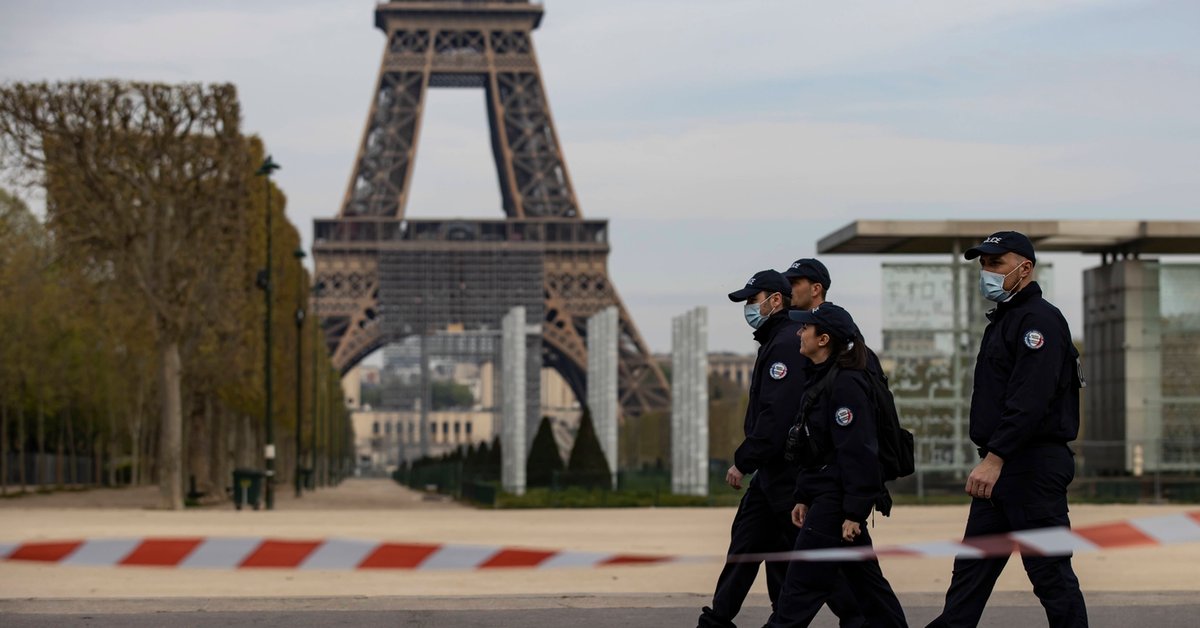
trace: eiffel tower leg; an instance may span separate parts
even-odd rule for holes
[[[381,72],[356,161],[356,165],[344,198],[341,217],[375,217],[402,218],[409,190],[424,102],[430,78],[429,68],[409,71],[388,71],[385,56],[385,67]]]
[[[619,397],[622,416],[631,417],[653,412],[668,412],[670,407],[669,387],[660,367],[654,360],[608,276],[604,254],[577,254],[573,255],[548,255],[545,263],[546,321],[544,325],[544,339],[553,354],[569,364],[554,366],[571,386],[581,402],[585,399],[586,365],[586,319],[602,309],[614,304],[620,311],[619,369]]]
[[[334,365],[343,374],[367,356],[383,346],[384,340],[378,314],[378,270],[377,255],[372,252],[364,254],[349,254],[345,252],[326,252],[314,257],[315,273],[315,314],[319,317],[327,346]]]

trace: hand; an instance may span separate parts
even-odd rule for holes
[[[845,542],[853,542],[855,538],[862,533],[860,523],[849,520],[844,520],[842,528],[842,537]]]
[[[739,490],[743,487],[741,483],[744,476],[737,468],[736,465],[732,465],[727,472],[726,479],[727,484],[734,489]]]
[[[964,491],[974,498],[991,499],[994,487],[999,477],[1004,461],[993,453],[989,453],[972,471],[969,476]]]
[[[791,514],[792,522],[797,528],[802,528],[805,520],[808,507],[804,504],[796,504]]]

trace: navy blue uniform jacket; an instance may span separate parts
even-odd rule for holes
[[[787,434],[796,416],[805,388],[805,368],[811,362],[799,353],[800,343],[797,333],[801,324],[788,319],[786,311],[772,315],[753,335],[760,344],[752,376],[744,427],[745,438],[735,451],[734,464],[742,474],[756,473],[751,486],[765,492],[773,510],[790,511],[793,504],[791,494],[795,479],[795,467],[783,459]]]
[[[993,452],[1008,464],[1021,461],[1028,445],[1054,443],[1064,444],[1075,439],[1079,429],[1079,391],[1078,354],[1074,348],[1067,322],[1059,310],[1044,299],[1039,284],[1033,282],[988,314],[990,322],[984,332],[974,374],[974,385],[970,413],[970,437],[983,453]]]
[[[884,488],[879,455],[875,410],[868,378],[872,376],[865,370],[839,369],[827,393],[819,396],[810,409],[807,419],[811,436],[826,456],[826,464],[802,470],[797,477],[794,496],[796,503],[811,505],[818,495],[839,493],[844,518],[862,523],[866,520]],[[814,386],[830,372],[834,359],[809,367],[808,381]]]

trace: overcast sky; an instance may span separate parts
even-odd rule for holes
[[[1180,1],[933,0],[918,2],[754,0],[553,0],[535,40],[553,113],[584,216],[611,221],[610,273],[653,351],[669,350],[671,317],[696,304],[710,307],[710,349],[745,352],[754,348],[740,310],[723,296],[762,267],[785,268],[794,258],[814,255],[817,239],[856,219],[1197,219],[1200,213],[1200,2]],[[276,178],[289,197],[288,213],[309,244],[313,218],[336,216],[361,136],[385,38],[373,26],[373,0],[173,1],[1,0],[0,5],[0,80],[49,80],[110,77],[162,81],[234,82],[239,89],[246,132],[260,135],[282,168]],[[481,90],[435,90],[427,97],[408,217],[502,217]],[[873,345],[880,344],[880,257],[826,256],[834,280],[830,297],[852,310]],[[1082,336],[1080,272],[1098,261],[1095,257],[1054,255],[1056,300]]]

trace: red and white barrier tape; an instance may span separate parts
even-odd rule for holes
[[[146,538],[142,539],[95,539],[79,541],[0,543],[0,558],[11,561],[28,561],[80,566],[146,566],[224,569],[269,568],[335,570],[399,569],[420,570],[460,570],[521,567],[529,568],[584,567],[689,561],[676,557],[565,551],[549,551],[490,546],[446,544],[394,543],[333,538],[321,540],[293,540],[254,538]]]
[[[1139,546],[1161,546],[1200,541],[1200,511],[1172,515],[1132,519],[1126,521],[1073,528],[1053,527],[969,538],[960,541],[921,542],[878,547],[848,547],[729,556],[730,562],[792,561],[843,561],[866,560],[877,557],[951,557],[978,558],[1007,556],[1015,552],[1026,555],[1055,556]]]
[[[500,568],[535,568],[592,567],[712,561],[718,557],[646,555],[524,549],[511,547],[445,544],[393,543],[332,538],[321,540],[293,540],[254,538],[138,538],[0,543],[0,559],[83,566],[143,566],[224,569],[270,568],[324,570],[404,569],[411,570],[466,570]],[[775,561],[831,561],[864,560],[876,557],[939,557],[960,556],[974,558],[1009,555],[1014,552],[1047,556],[1139,546],[1161,546],[1200,541],[1200,511],[1074,528],[1048,528],[954,541],[911,543],[874,548],[838,548],[733,556],[727,560],[740,562]]]

